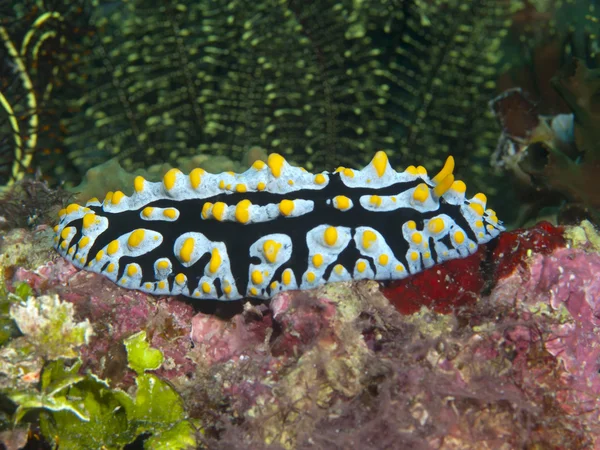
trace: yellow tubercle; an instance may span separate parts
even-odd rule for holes
[[[252,204],[249,200],[242,200],[236,205],[235,216],[236,220],[241,223],[247,223],[250,219],[250,211],[249,209]]]
[[[202,286],[202,289],[203,293],[208,294],[211,292],[211,285],[207,282],[203,282],[201,288]]]
[[[203,169],[199,168],[194,168],[189,174],[189,176],[190,184],[193,189],[197,189],[200,185],[202,180],[202,176],[203,176],[205,172]]]
[[[325,230],[323,238],[324,238],[324,241],[327,245],[332,246],[336,244],[338,237],[338,233],[336,228],[331,226]]]
[[[83,216],[82,222],[82,226],[85,230],[89,228],[96,223],[96,215],[93,213],[88,213]]]
[[[428,226],[430,232],[432,233],[436,233],[436,234],[441,232],[444,230],[445,226],[444,220],[438,217],[433,219],[429,221]]]
[[[265,162],[261,160],[257,160],[252,164],[252,168],[256,170],[262,170],[266,165],[266,163]]]
[[[219,221],[223,221],[225,213],[227,206],[228,205],[223,202],[215,202],[212,209],[212,213],[215,218]]]
[[[429,197],[429,187],[424,183],[419,183],[421,184],[417,185],[413,193],[413,199],[422,203],[426,201]]]
[[[469,206],[479,215],[482,216],[484,213],[484,207],[480,204],[475,202],[471,202]]]
[[[266,259],[269,263],[273,263],[277,260],[277,256],[279,251],[282,246],[282,244],[274,240],[269,239],[269,240],[264,241],[263,246],[263,253]]]
[[[247,186],[244,184],[240,184],[242,183],[238,184],[235,187],[236,192],[240,193],[244,193],[247,192]]]
[[[316,281],[316,276],[314,272],[310,271],[309,271],[306,276],[307,281],[310,283],[314,283],[315,279]]]
[[[451,189],[460,194],[464,194],[466,191],[466,185],[463,181],[459,180],[457,180],[452,184]]]
[[[140,191],[141,193],[144,189],[145,179],[141,176],[136,176],[136,177],[134,180],[134,190],[139,193]]]
[[[412,242],[418,245],[422,243],[423,239],[422,234],[418,232],[416,232],[412,234],[411,238]]]
[[[370,204],[376,207],[380,207],[382,203],[382,199],[380,196],[376,195],[371,195],[370,200]]]
[[[446,160],[444,165],[438,174],[432,178],[432,183],[438,184],[445,178],[449,175],[453,173],[455,166],[455,162],[453,156],[449,156]]]
[[[339,210],[344,211],[350,208],[350,200],[347,196],[339,195],[334,198],[334,204]]]
[[[383,266],[387,265],[389,261],[389,256],[386,254],[381,254],[378,259],[379,264]]]
[[[388,158],[386,153],[382,151],[378,151],[375,155],[371,162],[377,173],[380,178],[384,175],[388,165]]]
[[[90,241],[90,239],[88,236],[84,236],[79,240],[78,245],[79,248],[83,248],[87,247]]]
[[[79,211],[79,209],[82,207],[79,205],[74,203],[69,205],[68,205],[66,209],[66,213],[69,214]]]
[[[176,182],[178,174],[182,173],[179,169],[173,168],[174,169],[170,169],[164,176],[163,179],[163,183],[166,190],[169,191],[173,188]]]
[[[464,241],[465,240],[465,236],[463,232],[461,231],[456,231],[454,234],[454,241],[458,244],[462,244]]]
[[[323,263],[324,261],[323,256],[320,254],[315,254],[312,258],[312,262],[315,268],[319,268]]]
[[[145,236],[145,231],[142,229],[137,229],[131,233],[128,239],[128,246],[133,249],[134,248],[138,247],[143,241]]]
[[[254,270],[251,275],[251,279],[254,284],[259,285],[263,282],[263,274],[258,270]]]
[[[177,274],[175,277],[176,284],[177,283],[181,285],[185,284],[185,283],[187,279],[185,275],[181,273]]]
[[[369,230],[365,230],[363,233],[362,238],[362,244],[365,249],[369,249],[377,240],[377,236],[373,231]]]
[[[485,194],[481,193],[476,193],[473,198],[480,201],[484,206],[487,202],[487,198]]]
[[[267,164],[270,168],[271,172],[275,178],[280,178],[282,170],[286,162],[284,158],[280,155],[276,153],[273,153],[268,156]]]
[[[366,269],[367,268],[367,264],[363,261],[359,261],[356,265],[356,268],[359,273],[363,273]]]
[[[170,265],[170,262],[166,260],[159,260],[156,264],[156,268],[159,270],[165,270],[169,269]]]
[[[448,191],[452,186],[454,182],[454,176],[453,174],[449,174],[444,178],[435,186],[433,190],[435,195],[438,197],[440,197]]]
[[[290,285],[292,281],[292,273],[291,269],[287,269],[283,272],[282,277],[282,281],[285,286]]]
[[[114,240],[110,242],[107,247],[107,254],[110,256],[116,253],[119,249],[119,242],[118,240]]]
[[[125,194],[121,191],[115,191],[111,199],[111,203],[114,205],[118,205],[122,200],[125,196]]]
[[[176,210],[172,208],[168,208],[163,211],[163,215],[168,218],[172,220],[176,218],[177,216],[177,210]]]
[[[216,273],[221,265],[222,261],[222,259],[219,251],[217,248],[213,248],[211,255],[211,259],[209,265],[209,270],[212,274]]]
[[[257,189],[258,191],[262,191],[266,189],[266,184],[263,182],[259,182],[257,185]]]
[[[294,206],[294,201],[286,199],[283,199],[279,204],[279,209],[282,215],[287,216],[289,216],[293,212],[295,205]]]
[[[349,178],[353,178],[354,176],[354,170],[349,168],[345,168],[343,171],[344,176],[348,177]]]
[[[189,237],[190,238],[186,238],[180,250],[179,255],[182,262],[187,263],[191,261],[191,260],[195,245],[195,241],[193,238]]]
[[[209,219],[210,217],[211,210],[213,206],[214,205],[210,202],[205,202],[207,203],[204,203],[202,208],[201,215],[203,219]]]
[[[138,273],[138,270],[136,266],[134,265],[128,265],[127,270],[127,274],[130,278]]]
[[[315,174],[314,182],[319,185],[324,184],[326,181],[326,177],[322,174],[317,174],[316,176]]]

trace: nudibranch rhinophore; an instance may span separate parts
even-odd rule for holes
[[[158,295],[183,295],[200,299],[236,300],[245,297],[267,299],[282,291],[314,288],[326,283],[354,279],[386,280],[403,278],[449,259],[465,257],[504,230],[494,211],[486,208],[486,195],[479,193],[466,200],[464,183],[453,178],[454,160],[450,156],[438,174],[430,179],[425,168],[410,166],[400,173],[392,169],[385,153],[380,150],[363,170],[340,167],[333,172],[312,173],[291,165],[280,154],[270,154],[267,164],[258,160],[244,173],[210,174],[197,167],[187,175],[176,169],[168,171],[161,182],[150,182],[139,176],[134,180],[134,193],[129,197],[120,191],[109,192],[102,202],[92,198],[84,207],[73,203],[59,212],[60,222],[55,228],[55,248],[78,267],[101,274],[121,286]]]

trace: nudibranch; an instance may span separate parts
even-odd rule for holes
[[[139,176],[134,180],[134,192],[130,197],[120,191],[109,192],[102,202],[92,198],[84,207],[73,203],[59,212],[60,222],[55,228],[55,248],[78,267],[101,274],[121,286],[158,295],[183,295],[200,299],[236,300],[245,297],[267,299],[282,291],[314,288],[325,283],[355,279],[387,280],[403,278],[449,259],[465,257],[504,230],[494,211],[486,208],[486,196],[480,192],[467,200],[465,183],[454,178],[454,160],[450,156],[438,174],[430,179],[425,168],[411,166],[398,173],[390,165],[386,154],[380,150],[363,170],[340,167],[333,172],[312,173],[291,165],[280,154],[270,154],[267,162],[257,161],[244,173],[210,174],[197,167],[187,175],[176,169],[168,170],[161,182],[150,182]]]

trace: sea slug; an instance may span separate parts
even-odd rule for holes
[[[312,173],[291,165],[279,154],[270,154],[267,163],[258,160],[244,173],[210,174],[197,167],[187,175],[176,169],[168,171],[161,182],[150,182],[141,177],[135,178],[133,195],[127,196],[120,191],[109,192],[102,202],[92,198],[85,206],[72,204],[60,211],[55,240],[55,248],[78,267],[102,274],[121,286],[158,295],[183,295],[200,299],[236,300],[245,297],[266,299],[284,290],[315,288],[325,283],[355,279],[398,280],[449,259],[465,257],[504,230],[494,211],[486,208],[486,195],[479,193],[466,200],[464,182],[453,179],[454,161],[450,156],[440,172],[430,179],[424,167],[410,166],[400,173],[392,169],[385,153],[380,150],[363,170],[340,167],[333,172]]]

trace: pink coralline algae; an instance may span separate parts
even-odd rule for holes
[[[549,255],[535,255],[526,273],[514,272],[508,277],[500,280],[490,298],[493,302],[508,303],[526,311],[534,318],[539,315],[553,315],[558,319],[543,332],[544,348],[560,362],[565,369],[561,376],[563,388],[556,392],[556,397],[567,414],[582,416],[588,414],[596,420],[600,411],[600,277],[600,255],[596,253],[587,253],[581,249],[561,248]],[[600,424],[595,420],[589,422],[596,432],[600,432]],[[524,340],[531,339],[526,336]]]
[[[556,228],[545,222],[535,227],[503,234],[500,239],[468,258],[452,261],[382,289],[378,282],[335,283],[316,290],[281,293],[266,304],[240,304],[236,314],[198,312],[198,303],[173,297],[156,297],[120,288],[103,277],[76,269],[60,257],[32,267],[17,258],[3,271],[8,289],[25,280],[37,295],[57,294],[62,301],[73,303],[76,321],[89,320],[94,334],[81,351],[82,369],[127,390],[133,387],[134,374],[127,368],[123,340],[144,329],[152,346],[164,353],[165,361],[156,374],[169,382],[184,400],[187,416],[198,424],[198,438],[208,449],[333,448],[512,449],[576,449],[599,448],[600,383],[599,379],[600,255],[594,242],[600,242],[591,226]]]

